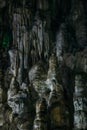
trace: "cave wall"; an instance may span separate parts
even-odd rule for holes
[[[67,130],[71,129],[78,130],[87,129],[87,79],[87,16],[87,8],[86,10],[87,0],[24,0],[0,0],[0,130],[63,130]]]

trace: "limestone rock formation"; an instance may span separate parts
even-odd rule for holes
[[[0,0],[0,130],[73,130],[78,130],[87,129],[87,36],[87,8],[86,10],[87,0],[23,0]]]
[[[84,75],[79,75],[81,74],[75,76],[75,91],[73,99],[74,103],[74,125],[75,129],[87,129],[87,117],[86,112],[87,102],[86,89],[86,85],[84,79],[83,80]]]
[[[47,130],[47,104],[45,99],[43,98],[39,100],[38,100],[36,104],[36,116],[34,122],[33,130]]]

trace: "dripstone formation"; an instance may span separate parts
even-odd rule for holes
[[[83,81],[83,76],[85,79],[84,75],[81,75],[79,74],[75,76],[75,91],[73,99],[74,103],[74,110],[75,108],[74,117],[74,123],[75,129],[87,129],[87,113],[86,112],[87,104],[86,89],[85,90],[86,86],[84,79]]]
[[[87,0],[23,0],[0,0],[0,130],[87,130],[87,8],[86,10]]]

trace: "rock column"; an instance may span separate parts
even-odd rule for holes
[[[79,74],[75,76],[75,91],[73,99],[74,105],[74,129],[77,130],[83,130],[81,129],[86,130],[87,128],[87,99],[86,90],[87,92],[86,87],[84,83],[84,80],[82,79],[84,79],[82,75]]]

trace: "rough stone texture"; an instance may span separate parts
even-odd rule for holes
[[[73,99],[74,103],[74,125],[76,129],[87,129],[87,116],[86,112],[87,110],[86,111],[87,105],[87,97],[86,92],[87,94],[86,90],[87,92],[86,87],[87,87],[84,80],[83,81],[83,76],[85,80],[85,78],[84,75],[76,75],[75,78],[75,91]]]
[[[86,0],[22,0],[0,0],[0,130],[73,130],[78,130],[87,129],[87,11],[86,7],[87,3]]]

